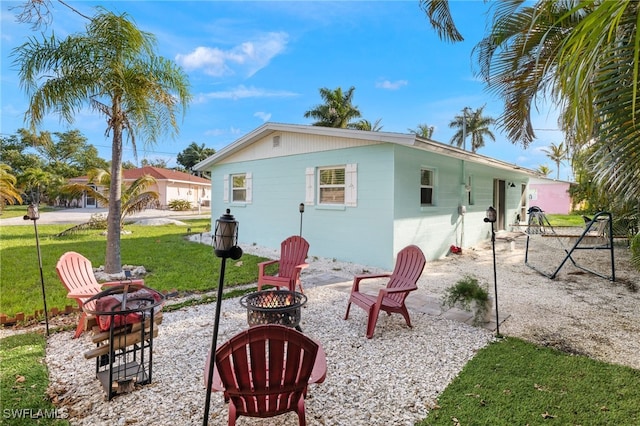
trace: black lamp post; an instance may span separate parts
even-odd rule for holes
[[[303,214],[305,210],[305,206],[304,203],[300,203],[299,205],[300,219],[300,234],[299,232],[300,238],[302,235],[302,228]]]
[[[44,283],[42,263],[38,231],[36,222],[39,218],[39,210],[37,205],[32,203],[28,206],[27,215],[23,216],[23,220],[32,220],[34,225],[39,266],[40,277],[42,292],[44,307],[45,324],[46,330],[46,335],[49,336],[48,313],[47,309],[45,288]]]
[[[203,423],[204,426],[208,425],[211,394],[211,388],[213,377],[215,358],[215,354],[217,347],[217,339],[219,326],[224,277],[227,257],[235,260],[239,259],[243,253],[241,248],[237,246],[238,227],[238,223],[228,208],[225,213],[216,221],[214,236],[214,254],[222,259],[220,271],[213,334],[210,352],[210,359],[207,384],[204,416]]]
[[[486,216],[483,221],[486,223],[491,223],[491,236],[493,256],[494,285],[495,308],[496,320],[496,336],[500,337],[499,328],[498,299],[497,284],[496,264],[495,243],[495,235],[494,224],[497,220],[497,212],[491,205],[486,211]]]

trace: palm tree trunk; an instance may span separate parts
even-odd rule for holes
[[[121,273],[120,235],[121,231],[121,214],[122,158],[122,126],[115,124],[113,128],[112,157],[111,166],[111,181],[109,191],[109,200],[107,224],[107,239],[105,261],[105,272],[109,274]]]

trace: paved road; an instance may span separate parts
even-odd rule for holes
[[[73,208],[71,209],[65,209],[48,212],[41,212],[38,224],[78,224],[88,222],[92,214],[100,213],[107,214],[107,208]],[[179,219],[207,218],[211,216],[210,209],[202,209],[199,213],[195,211],[177,212],[177,211],[149,209],[128,217],[127,220],[136,219],[168,218]],[[15,218],[0,219],[0,226],[23,225],[31,225],[31,220],[25,220],[21,217],[13,217]]]

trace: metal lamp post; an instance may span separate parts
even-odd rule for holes
[[[486,223],[491,223],[491,235],[493,258],[494,284],[495,309],[496,321],[496,336],[500,337],[499,328],[498,298],[497,283],[496,264],[495,241],[495,235],[494,224],[497,220],[497,212],[491,205],[486,211],[486,216],[483,221]]]
[[[42,262],[38,231],[36,222],[39,218],[39,210],[36,204],[31,203],[28,207],[27,215],[23,216],[23,220],[32,220],[34,225],[38,258],[41,286],[43,299],[44,309],[45,324],[46,330],[46,335],[49,336],[48,312],[47,309],[45,288],[44,283]]]
[[[213,334],[210,352],[210,359],[207,384],[205,407],[203,425],[208,425],[211,394],[211,388],[213,377],[215,358],[215,354],[217,347],[217,339],[219,327],[221,306],[226,261],[227,257],[235,260],[239,259],[243,253],[241,248],[237,246],[238,228],[238,223],[228,208],[225,213],[216,221],[214,236],[214,254],[222,259],[219,278]]]
[[[300,219],[300,230],[299,235],[301,238],[302,234],[302,228],[303,214],[305,210],[305,206],[304,203],[300,203],[299,205]]]

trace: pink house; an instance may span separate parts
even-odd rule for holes
[[[544,178],[530,178],[528,188],[528,206],[539,206],[545,213],[554,214],[569,214],[572,209],[572,202],[569,193],[570,182]]]
[[[161,168],[147,166],[140,168],[123,170],[123,180],[125,185],[134,181],[144,175],[149,175],[156,179],[156,184],[152,185],[149,190],[156,191],[159,195],[159,203],[162,209],[167,209],[170,201],[175,200],[185,200],[190,202],[194,208],[201,206],[206,207],[210,206],[211,198],[211,180],[177,171]],[[79,207],[103,207],[93,198],[85,195],[79,202]],[[75,182],[88,183],[88,178],[85,176],[69,179],[70,182]]]

